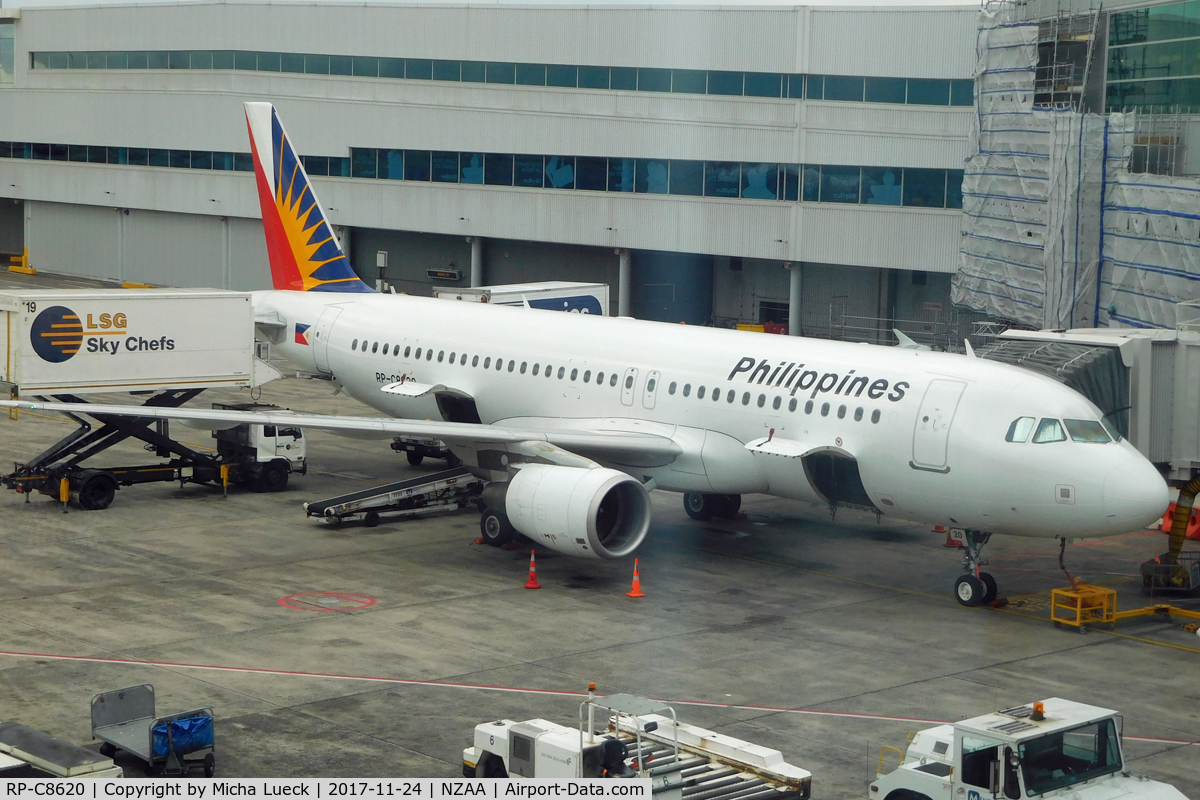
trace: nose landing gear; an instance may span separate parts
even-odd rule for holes
[[[981,531],[967,530],[964,534],[963,574],[955,582],[955,596],[959,603],[965,606],[974,607],[990,603],[996,599],[998,591],[996,582],[989,573],[981,571],[980,567],[989,563],[981,555],[982,548],[990,540],[991,533]]]

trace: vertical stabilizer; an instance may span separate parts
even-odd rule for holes
[[[374,291],[357,277],[340,245],[314,192],[310,181],[271,103],[245,103],[254,166],[274,287],[281,290],[338,292],[369,292]]]

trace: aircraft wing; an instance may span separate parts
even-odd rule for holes
[[[67,412],[95,417],[116,416],[178,420],[212,424],[229,423],[251,423],[317,429],[335,433],[421,436],[464,445],[545,441],[568,450],[585,450],[591,454],[673,461],[683,450],[668,437],[651,434],[614,433],[516,427],[453,422],[295,413],[290,411],[245,411],[193,408],[168,408],[141,406],[2,400],[0,407],[29,411],[48,411]]]

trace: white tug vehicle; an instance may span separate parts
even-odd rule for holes
[[[877,779],[870,784],[870,800],[1020,800],[1024,798],[1069,798],[1073,800],[1188,800],[1175,787],[1126,771],[1122,745],[1122,718],[1114,711],[1056,697],[917,732],[912,738],[899,766],[885,775],[882,764],[887,751],[900,752],[896,747],[885,747],[881,752]]]

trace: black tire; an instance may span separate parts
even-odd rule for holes
[[[983,582],[973,574],[963,574],[955,581],[955,597],[962,606],[975,607],[982,605],[985,590]]]
[[[476,766],[476,778],[496,778],[505,779],[509,777],[501,758],[493,754],[485,753]]]
[[[263,465],[258,482],[258,490],[262,492],[280,492],[286,489],[289,475],[287,467],[284,462],[276,460]]]
[[[979,576],[984,588],[984,592],[981,604],[986,605],[992,603],[998,597],[998,589],[997,584],[993,576],[985,572],[980,572]]]
[[[160,763],[150,763],[144,768],[144,772],[147,776],[154,777],[164,774],[164,764]]]
[[[116,755],[117,749],[115,746],[110,743],[105,742],[99,747],[99,752],[103,757],[112,758]]]
[[[704,521],[711,520],[717,511],[714,495],[691,492],[686,492],[684,496],[684,508],[688,515],[693,519]]]
[[[413,466],[420,466],[424,459],[424,455],[411,451],[407,451],[406,456],[408,463]]]
[[[480,525],[481,535],[486,544],[498,547],[514,540],[517,533],[505,515],[495,509],[489,508],[483,512]]]
[[[110,506],[114,498],[117,487],[116,481],[110,474],[103,472],[86,470],[77,477],[80,482],[77,494],[79,505],[85,510],[103,510]]]
[[[203,770],[205,778],[212,778],[215,774],[215,758],[214,754],[210,753],[205,756],[203,763]]]
[[[378,512],[370,511],[364,515],[364,519],[363,521],[365,526],[371,528],[375,527],[379,524],[380,518]]]
[[[715,495],[718,498],[716,516],[721,518],[733,520],[737,518],[740,510],[741,500],[741,494],[731,494],[727,495]]]

